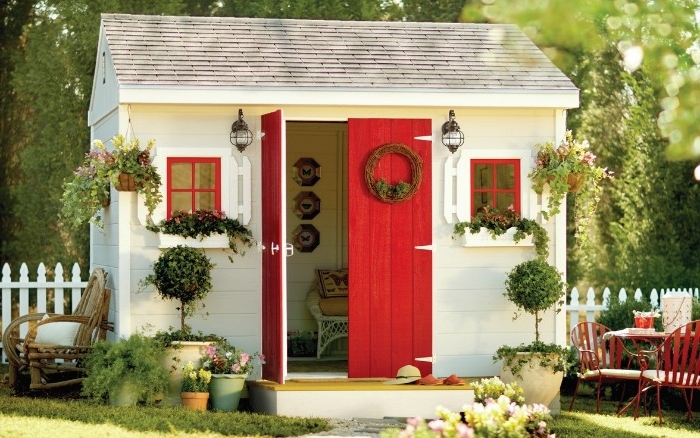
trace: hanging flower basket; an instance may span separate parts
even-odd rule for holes
[[[582,187],[586,180],[585,174],[578,174],[574,173],[567,176],[567,181],[569,188],[569,192],[577,192]]]
[[[115,189],[118,191],[134,191],[142,185],[138,184],[135,180],[134,175],[121,172],[118,177],[118,181],[115,184]]]

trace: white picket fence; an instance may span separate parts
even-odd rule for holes
[[[13,281],[11,277],[11,268],[7,263],[3,267],[0,282],[0,288],[2,292],[0,299],[2,330],[1,334],[13,319],[31,312],[42,313],[49,312],[61,314],[71,313],[78,302],[87,283],[81,279],[81,271],[79,266],[76,262],[72,268],[70,281],[64,281],[64,269],[59,262],[55,267],[52,281],[47,280],[47,270],[43,262],[39,265],[36,275],[36,280],[30,281],[28,267],[24,262],[19,269],[19,281]],[[573,328],[580,320],[594,321],[597,314],[606,309],[612,292],[606,287],[600,296],[592,288],[588,288],[584,298],[576,287],[570,291],[570,301],[566,308],[569,315],[569,329]],[[653,288],[649,294],[649,299],[653,307],[660,308],[661,301],[664,295],[669,292],[686,292],[698,300],[700,296],[700,288],[694,288],[678,289],[664,288],[658,290]],[[642,299],[643,293],[640,289],[636,289],[630,296],[638,302]],[[618,294],[620,301],[625,301],[630,297],[626,289],[621,289]],[[53,305],[52,309],[47,309],[47,304],[53,296]],[[13,295],[17,304],[13,306]],[[70,300],[65,300],[68,292]],[[2,361],[6,361],[3,352]]]
[[[29,313],[45,313],[70,314],[78,303],[87,283],[81,279],[81,271],[79,266],[76,262],[72,268],[70,281],[64,281],[64,267],[59,263],[54,268],[53,280],[47,280],[47,270],[43,262],[39,265],[36,275],[36,280],[29,280],[29,269],[24,262],[20,267],[18,281],[12,281],[12,270],[7,262],[3,267],[0,282],[1,293],[0,297],[2,334],[13,319]],[[27,327],[23,324],[21,336],[26,333]],[[53,305],[50,309],[46,306],[53,298]],[[3,363],[7,362],[3,350],[2,359]],[[18,304],[13,307],[13,301]],[[0,341],[0,349],[3,345]]]
[[[585,301],[581,304],[581,297],[578,289],[574,287],[570,293],[570,301],[565,310],[569,313],[569,331],[582,320],[581,317],[586,321],[594,321],[597,314],[602,311],[606,310],[612,293],[609,288],[604,288],[600,301],[598,301],[598,295],[592,287],[588,289],[585,296]],[[700,292],[699,288],[684,288],[680,289],[674,288],[663,288],[658,291],[656,289],[652,289],[648,297],[653,308],[660,309],[663,297],[666,293],[673,292],[684,292],[689,294],[697,300]],[[621,302],[625,302],[628,298],[628,292],[623,288],[618,292],[618,297]],[[641,301],[644,295],[640,289],[636,289],[631,297],[636,301]]]

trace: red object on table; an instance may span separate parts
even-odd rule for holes
[[[650,329],[654,327],[654,317],[650,316],[635,316],[635,327],[637,328]]]

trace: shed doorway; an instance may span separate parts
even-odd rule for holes
[[[294,255],[287,258],[287,317],[287,378],[293,378],[298,375],[307,378],[347,377],[348,363],[348,337],[340,337],[327,344],[318,358],[318,325],[307,305],[307,293],[316,289],[318,269],[339,270],[348,267],[348,233],[347,122],[306,122],[288,121],[286,125],[286,240],[294,246]]]

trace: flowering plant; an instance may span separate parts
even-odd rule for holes
[[[181,389],[182,392],[209,392],[209,383],[211,379],[211,372],[202,367],[196,368],[193,362],[188,362],[183,368],[182,374]]]
[[[109,203],[110,195],[110,184],[108,179],[104,177],[106,162],[106,155],[102,151],[92,150],[86,154],[83,162],[73,173],[72,177],[64,181],[62,186],[63,192],[61,199],[62,204],[60,216],[73,226],[77,227],[84,223],[92,223],[101,228],[103,224],[101,214],[101,208]]]
[[[160,176],[150,161],[150,152],[154,145],[154,140],[149,140],[147,148],[143,151],[139,147],[139,141],[134,139],[127,143],[122,135],[117,135],[112,140],[114,151],[108,151],[102,141],[94,140],[95,149],[90,150],[85,156],[82,164],[74,171],[72,176],[64,181],[63,186],[61,217],[65,219],[72,225],[76,227],[84,223],[92,223],[101,228],[103,225],[100,208],[109,204],[110,182],[118,186],[120,174],[125,173],[133,175],[136,186],[136,191],[146,197],[144,202],[150,214],[162,200],[162,196],[160,192],[161,181]]]
[[[522,405],[526,402],[523,396],[524,390],[514,381],[507,384],[498,377],[491,378],[483,378],[470,384],[471,387],[474,392],[474,401],[484,403],[489,399],[497,399],[502,395],[504,395],[519,405]]]
[[[397,430],[387,431],[388,435],[394,437],[456,438],[469,437],[489,438],[502,437],[521,437],[554,438],[555,435],[550,433],[546,421],[551,420],[548,408],[543,405],[535,404],[531,406],[514,403],[506,395],[502,395],[496,399],[488,399],[483,403],[464,406],[463,413],[454,413],[442,407],[437,408],[437,419],[427,422],[420,418],[408,418],[406,428],[402,431]]]
[[[156,142],[152,139],[148,140],[146,148],[142,150],[138,139],[134,138],[129,142],[120,134],[110,139],[115,149],[109,152],[101,140],[95,140],[94,145],[104,158],[106,164],[102,168],[103,174],[117,187],[120,183],[119,178],[122,173],[131,175],[134,179],[137,192],[145,197],[144,204],[151,215],[163,198],[160,192],[161,180],[156,168],[151,162],[150,153]]]
[[[577,222],[576,235],[580,242],[585,243],[586,239],[585,229],[590,221],[600,199],[603,189],[601,185],[602,180],[612,178],[613,172],[596,164],[597,157],[590,151],[587,140],[579,141],[573,139],[572,131],[567,131],[564,138],[557,148],[553,142],[535,145],[538,149],[535,161],[535,167],[528,176],[533,182],[533,189],[536,193],[541,194],[545,185],[549,185],[550,189],[547,211],[542,212],[545,218],[555,215],[560,211],[561,204],[567,193],[575,193],[574,204],[574,217]]]
[[[472,217],[470,222],[459,222],[454,225],[453,234],[457,236],[463,236],[467,229],[473,234],[478,234],[481,228],[486,228],[495,240],[496,236],[505,234],[509,228],[517,228],[512,240],[517,242],[525,238],[526,234],[534,237],[535,248],[538,256],[546,258],[548,254],[548,247],[549,238],[545,229],[534,220],[521,217],[515,210],[512,204],[504,211],[486,205],[478,209],[476,215]]]
[[[160,221],[158,224],[151,223],[147,225],[147,229],[154,232],[157,232],[185,237],[202,239],[213,234],[226,234],[229,238],[229,247],[233,253],[238,254],[239,252],[236,242],[239,241],[248,247],[253,246],[252,232],[236,219],[228,218],[223,211],[215,210],[197,210],[193,212],[178,210],[173,213],[170,219]]]
[[[224,341],[220,341],[205,348],[205,352],[201,359],[202,366],[214,374],[249,374],[253,372],[257,364],[264,364],[264,356],[257,353],[251,355],[245,352],[241,349],[235,347]]]

